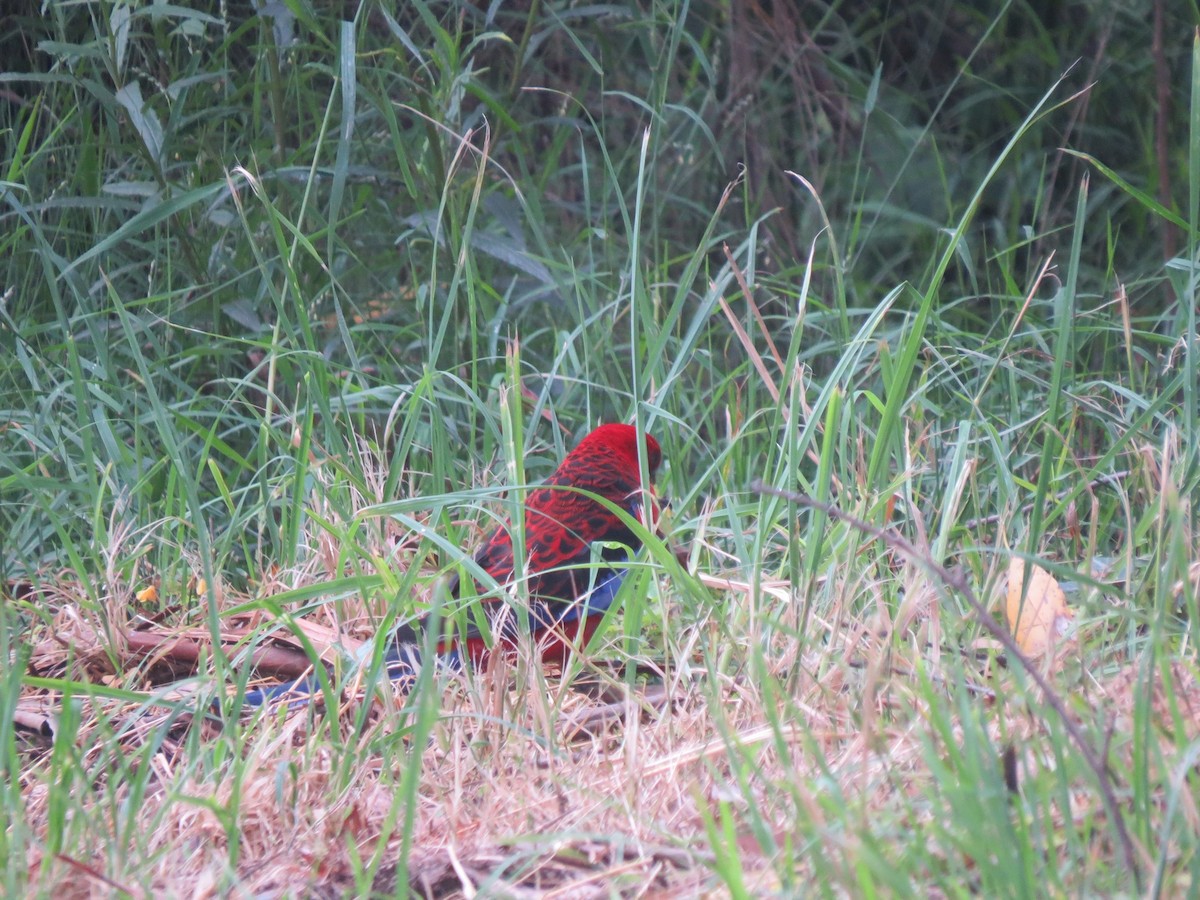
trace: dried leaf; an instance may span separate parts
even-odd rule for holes
[[[1057,580],[1045,569],[1035,565],[1029,580],[1027,593],[1022,597],[1025,569],[1024,560],[1013,557],[1009,566],[1006,610],[1008,623],[1022,652],[1031,657],[1039,657],[1056,644],[1075,615],[1067,606],[1065,595]]]

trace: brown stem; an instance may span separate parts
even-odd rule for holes
[[[154,656],[167,661],[195,666],[204,657],[213,655],[211,649],[206,643],[167,633],[129,631],[124,634],[127,649],[134,658]],[[285,678],[298,678],[312,671],[312,662],[306,654],[297,650],[278,647],[257,647],[250,651],[250,658],[257,669],[273,676]]]

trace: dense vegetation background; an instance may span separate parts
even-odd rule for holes
[[[519,334],[534,393],[560,410],[570,425],[629,413],[631,395],[699,426],[671,449],[685,458],[713,439],[725,387],[745,375],[745,357],[707,290],[729,244],[752,282],[770,334],[785,347],[803,330],[795,360],[826,375],[867,313],[893,288],[888,337],[933,289],[935,315],[972,346],[999,341],[1048,256],[1060,282],[1088,153],[1124,181],[1094,178],[1083,215],[1077,314],[1087,322],[1070,349],[1079,371],[1109,365],[1139,385],[1185,327],[1190,303],[1178,303],[1169,266],[1185,234],[1150,198],[1177,214],[1187,206],[1188,25],[1183,7],[1110,4],[1003,5],[737,4],[560,7],[533,3],[390,7],[226,6],[32,5],[6,27],[2,57],[29,70],[6,76],[5,340],[11,346],[9,396],[26,398],[6,435],[5,523],[14,576],[55,564],[63,536],[92,533],[99,482],[108,481],[133,522],[161,517],[170,449],[144,409],[151,390],[189,440],[209,444],[203,461],[235,491],[258,480],[266,505],[290,502],[264,490],[278,464],[275,427],[308,409],[333,433],[402,411],[415,447],[437,451],[450,436],[488,457],[498,430],[486,396],[504,375],[503,343]],[[1124,351],[1112,341],[1119,282],[1142,340]],[[1052,290],[1034,291],[1026,321],[1037,325],[1053,317]],[[232,519],[214,495],[202,513],[218,536]],[[935,266],[961,224],[951,264],[935,284]],[[680,337],[706,364],[662,352]],[[807,314],[798,321],[796,298],[807,283]],[[742,398],[742,416],[767,398]],[[1014,422],[1030,413],[1014,396]],[[132,389],[135,372],[154,384]]]
[[[684,609],[656,626],[669,646],[673,627],[716,621],[715,671],[751,671],[796,695],[794,675],[770,668],[780,634],[804,647],[831,646],[817,620],[875,622],[876,604],[896,615],[916,590],[891,552],[845,525],[750,489],[756,479],[833,503],[871,524],[895,526],[937,561],[964,568],[983,595],[1012,550],[1052,561],[1096,592],[1118,570],[1121,601],[1085,600],[1084,671],[1186,663],[1197,609],[1195,492],[1200,478],[1196,266],[1200,154],[1194,3],[926,3],[319,3],[289,3],[7,3],[0,38],[0,556],[6,696],[95,682],[94,666],[29,667],[29,647],[71,615],[94,624],[121,691],[144,688],[150,674],[122,657],[117,622],[207,626],[215,642],[223,603],[237,593],[245,610],[267,608],[273,574],[311,566],[324,547],[325,578],[415,613],[414,587],[451,565],[495,496],[464,489],[537,481],[591,424],[634,417],[664,444],[675,541],[689,549],[692,568],[751,584],[775,577],[793,586],[790,605],[677,580],[646,610]],[[1131,887],[1121,832],[1095,789],[1096,823],[1058,822],[1006,837],[1022,849],[992,861],[989,835],[962,836],[935,814],[895,829],[932,828],[939,842],[978,841],[958,855],[879,849],[868,821],[855,821],[866,843],[809,866],[847,890],[865,876],[975,885],[989,894],[1017,876],[1073,892]],[[1192,775],[1154,791],[1141,746],[1123,777],[1142,878],[1195,877],[1197,839],[1175,818]],[[20,791],[44,778],[3,716],[9,781],[7,855],[8,894],[54,882],[54,852],[84,843],[94,824],[50,838]],[[961,672],[922,686],[968,704],[957,653],[937,630],[913,645]],[[794,847],[759,822],[753,838],[784,889],[796,876]],[[697,864],[732,889],[742,876],[718,839],[731,820],[712,820],[716,862]],[[972,646],[980,625],[965,604],[943,627],[957,649]],[[931,788],[951,822],[976,821],[975,799],[945,789]],[[209,688],[247,676],[236,655],[215,654]],[[1046,796],[1090,776],[1085,765],[1062,760]],[[939,724],[925,749],[937,761],[955,741]],[[407,539],[420,544],[400,573],[384,571]],[[801,817],[795,840],[821,842],[814,820]],[[122,877],[162,887],[161,875],[129,868]],[[1085,722],[1099,747],[1113,718]],[[378,879],[378,858],[354,877]],[[246,878],[233,859],[222,879]],[[291,599],[319,602],[319,587]]]

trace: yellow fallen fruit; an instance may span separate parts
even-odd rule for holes
[[[1014,557],[1009,564],[1006,614],[1009,625],[1022,652],[1031,657],[1041,657],[1065,632],[1075,613],[1067,606],[1064,592],[1054,577],[1042,567],[1035,565],[1029,579],[1028,590],[1022,603],[1022,593],[1025,571],[1025,561]]]

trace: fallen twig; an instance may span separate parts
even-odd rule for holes
[[[169,632],[125,631],[123,635],[128,651],[133,658],[153,657],[174,663],[186,664],[195,667],[202,658],[212,655],[211,644],[205,640],[188,637]],[[284,647],[260,646],[248,651],[250,659],[256,668],[265,674],[285,678],[298,678],[312,671],[312,661],[307,654],[299,650]],[[235,644],[242,636],[221,634],[222,643]]]

